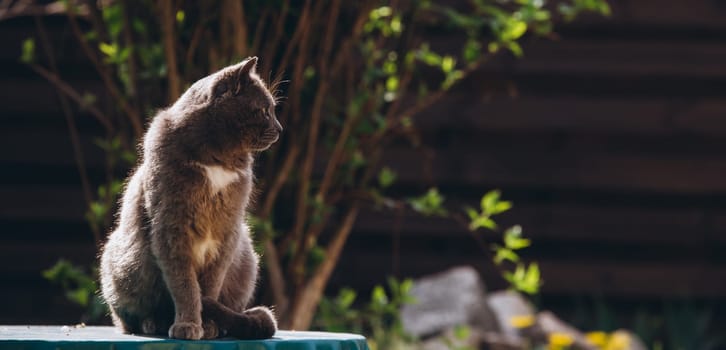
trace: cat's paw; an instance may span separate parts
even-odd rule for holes
[[[157,329],[156,324],[153,319],[144,319],[141,324],[141,330],[142,334],[155,334],[157,333]]]
[[[277,322],[275,316],[269,308],[262,306],[258,306],[245,311],[244,314],[250,318],[252,322],[253,328],[250,333],[252,339],[264,339],[271,338],[277,330]]]
[[[203,339],[214,339],[220,336],[221,336],[219,326],[218,328],[217,324],[212,320],[207,319],[203,321],[202,326],[204,334],[203,335]]]
[[[201,339],[204,333],[203,328],[199,325],[194,323],[188,322],[179,322],[172,325],[169,330],[169,337],[171,338],[180,339],[197,340]]]

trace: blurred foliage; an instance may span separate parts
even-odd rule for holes
[[[711,350],[723,348],[726,344],[726,337],[713,325],[712,318],[717,309],[714,303],[706,301],[697,302],[689,299],[677,298],[664,301],[659,305],[642,305],[633,307],[629,312],[616,311],[614,302],[609,302],[602,298],[593,298],[591,302],[578,301],[572,323],[582,329],[595,329],[600,331],[589,332],[587,337],[597,344],[622,341],[612,337],[619,328],[630,327],[637,336],[641,338],[647,348],[654,350]],[[602,345],[602,349],[613,348]]]
[[[81,321],[86,322],[99,321],[106,313],[106,306],[98,294],[96,293],[98,289],[97,282],[97,271],[87,271],[82,267],[77,266],[66,260],[61,259],[50,269],[43,271],[43,277],[51,282],[56,283],[64,289],[67,299],[85,309],[85,314],[81,317]]]
[[[367,304],[357,307],[355,303],[358,295],[355,290],[348,288],[341,289],[336,297],[324,297],[321,301],[313,323],[314,329],[337,332],[352,332],[366,335],[370,350],[385,349],[407,349],[412,348],[416,340],[404,332],[400,317],[400,310],[404,305],[416,302],[410,293],[413,283],[411,279],[399,280],[389,276],[387,288],[381,285],[374,286]]]
[[[497,53],[524,56],[523,41],[529,38],[551,36],[556,23],[569,20],[584,12],[607,15],[610,10],[605,0],[561,0],[547,4],[542,0],[473,0],[463,3],[430,0],[409,2],[355,1],[174,2],[132,1],[80,2],[63,0],[71,32],[104,86],[103,91],[81,93],[62,81],[53,61],[53,50],[41,25],[37,36],[23,42],[20,59],[58,88],[61,93],[98,121],[105,129],[96,144],[106,152],[106,179],[95,192],[87,189],[88,221],[99,246],[111,225],[122,184],[117,176],[136,162],[134,148],[155,108],[172,103],[194,80],[250,55],[261,55],[260,76],[272,77],[272,71],[285,72],[289,85],[270,84],[288,97],[276,113],[287,131],[277,145],[263,154],[258,174],[262,194],[251,224],[263,233],[257,248],[265,253],[264,265],[283,326],[306,329],[362,205],[370,203],[389,209],[407,206],[424,215],[453,218],[469,228],[486,253],[494,251],[493,261],[503,270],[503,276],[516,290],[535,294],[541,284],[538,265],[521,263],[518,251],[530,244],[517,226],[503,231],[501,244],[488,245],[479,230],[499,231],[492,217],[508,210],[512,203],[500,200],[498,191],[486,193],[478,209],[465,208],[466,217],[444,207],[444,196],[434,187],[419,197],[404,199],[390,198],[383,193],[396,182],[397,174],[383,163],[383,153],[395,141],[408,140],[413,148],[420,148],[420,138],[415,129],[415,117],[449,92],[458,83],[488,62]],[[426,35],[433,29],[464,41],[442,49]],[[81,154],[77,154],[85,188],[90,188]],[[320,171],[313,171],[315,164],[322,164]]]

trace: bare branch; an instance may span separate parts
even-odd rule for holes
[[[65,117],[73,150],[74,158],[81,181],[82,190],[85,200],[88,206],[93,202],[88,175],[86,170],[85,159],[81,145],[80,138],[73,114],[66,98],[60,88],[57,88],[58,97],[61,104],[61,108]],[[57,74],[57,68],[51,46],[47,36],[47,33],[40,18],[36,16],[35,21],[41,44],[50,64],[51,68],[54,72],[53,74]],[[96,247],[99,247],[101,243],[101,235],[97,227],[91,225],[91,229]]]
[[[68,10],[68,17],[71,28],[85,55],[89,59],[101,78],[106,88],[109,92],[117,101],[130,120],[136,136],[139,139],[143,133],[143,127],[139,113],[133,109],[119,90],[105,66],[101,64],[94,50],[90,47],[81,30],[77,22],[77,18],[74,10]]]
[[[40,66],[32,64],[29,67],[48,81],[55,86],[58,90],[78,104],[81,108],[86,110],[100,122],[107,131],[113,130],[113,127],[108,117],[94,106],[90,105],[84,100],[83,96],[68,84],[61,79],[57,74],[51,72]]]
[[[271,239],[266,239],[264,243],[265,249],[264,256],[270,284],[276,308],[277,314],[286,314],[289,306],[289,300],[286,294],[287,289],[283,272],[280,264],[280,260],[275,247]]]
[[[348,210],[333,237],[326,250],[326,258],[314,272],[310,280],[296,297],[292,312],[292,318],[290,326],[291,329],[308,329],[324,291],[325,286],[339,260],[341,253],[355,222],[359,209],[358,203],[354,202]]]
[[[171,104],[181,95],[181,81],[178,70],[177,63],[175,45],[175,35],[174,31],[175,21],[175,14],[173,0],[162,0],[158,2],[160,14],[161,29],[163,37],[162,38],[164,46],[165,56],[167,68],[168,82],[168,103]]]
[[[50,16],[68,13],[66,5],[61,1],[56,1],[46,5],[38,4],[35,1],[27,0],[19,1],[9,5],[7,1],[0,5],[0,21],[2,21],[17,17],[34,16]],[[88,9],[85,5],[76,5],[75,11],[78,16],[83,17],[89,16]]]

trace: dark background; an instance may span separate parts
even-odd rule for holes
[[[418,121],[425,147],[415,150],[403,144],[387,150],[388,165],[400,175],[392,194],[414,196],[435,183],[450,203],[475,203],[486,190],[499,187],[515,207],[500,219],[504,225],[519,223],[535,243],[524,255],[540,262],[545,282],[539,303],[570,315],[585,303],[600,301],[619,312],[685,299],[707,307],[724,309],[726,298],[726,164],[726,0],[669,1],[647,0],[610,0],[614,15],[608,19],[588,17],[558,28],[559,40],[536,39],[524,45],[525,58],[517,59],[502,55],[456,87],[448,97],[423,113]],[[62,257],[88,266],[96,259],[93,239],[84,217],[86,209],[66,125],[54,88],[19,62],[21,41],[35,33],[33,18],[18,18],[0,22],[0,277],[0,323],[75,323],[82,311],[65,300],[62,289],[42,279],[41,272]],[[346,285],[365,291],[388,276],[415,277],[468,263],[481,270],[490,289],[504,287],[486,256],[462,228],[445,220],[370,210],[363,211],[330,284],[331,293]],[[80,91],[101,92],[101,84],[79,53],[59,57],[60,73]],[[92,141],[101,130],[92,119],[81,114],[78,123],[92,181],[100,184],[104,171],[103,153]],[[73,53],[75,43],[63,18],[45,18],[44,22],[58,47]],[[451,38],[444,33],[431,32],[433,45],[445,46]]]

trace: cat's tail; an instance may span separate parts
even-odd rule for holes
[[[277,330],[277,322],[271,310],[264,306],[260,306],[249,309],[241,313],[236,312],[212,298],[204,297],[202,300],[202,317],[208,325],[210,320],[215,324],[218,329],[218,335],[225,335],[240,339],[264,339],[271,338]]]

